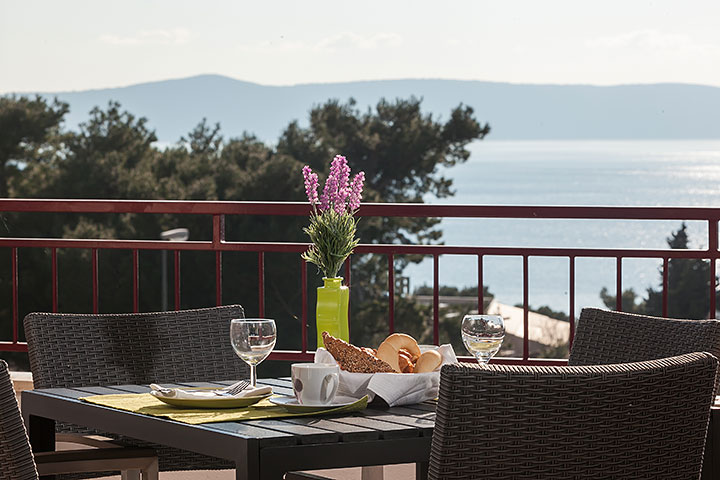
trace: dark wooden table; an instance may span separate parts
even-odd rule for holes
[[[190,425],[166,419],[127,412],[84,402],[77,399],[88,395],[149,392],[148,386],[125,385],[112,387],[56,388],[22,392],[22,410],[34,451],[54,450],[55,421],[63,421],[229,460],[236,464],[236,479],[281,479],[285,472],[329,468],[416,463],[417,478],[426,479],[431,439],[435,419],[434,404],[428,403],[385,409],[373,408],[347,415],[230,422]],[[720,403],[712,408],[702,479],[707,480],[720,478]],[[292,395],[289,378],[260,380],[261,384],[272,385],[275,393]],[[233,382],[193,383],[169,386],[204,387],[221,387]]]
[[[426,478],[432,432],[434,425],[434,404],[430,403],[386,409],[369,408],[361,412],[337,416],[308,417],[190,425],[162,418],[133,413],[83,402],[77,399],[88,395],[149,392],[148,386],[125,385],[109,387],[59,388],[25,391],[22,395],[22,410],[34,451],[54,450],[55,421],[62,421],[229,460],[236,464],[236,479],[281,479],[285,472],[318,469],[410,463],[416,463],[418,478]],[[259,382],[271,386],[277,394],[292,394],[289,379],[267,379]],[[181,384],[176,386],[215,387],[228,385],[233,382]]]

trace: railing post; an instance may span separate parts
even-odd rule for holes
[[[570,327],[568,348],[571,350],[575,332],[575,256],[569,256],[569,313]]]
[[[433,258],[433,343],[437,345],[439,342],[439,255],[434,253]]]
[[[618,256],[616,259],[616,310],[620,312],[623,310],[622,303],[622,257]]]
[[[265,298],[264,287],[265,279],[264,256],[264,252],[258,252],[258,299],[259,317],[265,317]]]
[[[219,250],[215,252],[215,272],[216,294],[216,306],[222,306],[222,252]]]
[[[395,332],[394,317],[394,286],[394,256],[391,252],[388,256],[388,279],[389,315],[389,330],[391,334]]]
[[[19,309],[18,300],[18,251],[16,247],[12,247],[11,250],[11,267],[12,289],[12,317],[13,339],[13,343],[17,343],[19,338],[18,325],[18,313]]]
[[[139,253],[137,249],[133,249],[132,254],[132,278],[133,286],[132,284],[133,294],[133,312],[138,314],[139,310]]]
[[[523,360],[526,361],[529,359],[529,264],[528,255],[523,255],[523,323]]]
[[[716,318],[717,306],[716,281],[716,274],[718,251],[718,218],[711,218],[708,225],[709,239],[708,249],[710,254],[710,313],[709,318]]]
[[[213,247],[215,250],[215,272],[216,294],[216,305],[218,306],[222,305],[222,252],[220,249],[221,245],[225,240],[225,215],[213,215]]]
[[[99,290],[98,267],[98,249],[94,247],[91,251],[92,285],[92,293],[93,313],[96,314],[99,312]]]
[[[180,278],[181,274],[180,251],[178,250],[174,250],[174,291],[175,307],[175,311],[180,310],[181,301],[180,290]]]
[[[58,313],[58,279],[57,256],[57,249],[53,247],[51,250],[51,283],[52,309],[53,313]]]
[[[669,257],[664,257],[663,260],[662,286],[662,317],[668,317],[668,304],[669,272]]]
[[[477,261],[478,293],[478,314],[484,314],[484,295],[483,272],[484,267],[483,264],[483,255],[479,253]]]

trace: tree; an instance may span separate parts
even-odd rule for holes
[[[27,161],[25,171],[10,183],[13,197],[214,200],[305,201],[301,169],[307,163],[324,176],[335,153],[345,153],[354,171],[364,170],[368,176],[364,201],[421,202],[427,195],[441,197],[452,195],[451,182],[439,174],[439,167],[448,167],[468,159],[467,143],[487,135],[490,127],[477,123],[469,107],[458,106],[444,122],[422,113],[417,99],[379,102],[375,109],[360,113],[352,100],[345,104],[333,100],[312,109],[307,129],[292,122],[282,134],[276,147],[267,146],[248,133],[225,141],[218,125],[210,126],[204,119],[174,146],[161,151],[154,144],[156,137],[144,118],[137,118],[113,101],[103,109],[95,108],[77,132],[64,133],[61,153],[44,162]],[[13,231],[27,235],[102,238],[159,238],[161,231],[181,226],[189,228],[193,240],[210,240],[213,228],[207,217],[160,215],[66,215],[49,215],[40,222],[23,216],[12,223]],[[301,259],[297,254],[271,254],[265,260],[266,315],[275,317],[283,334],[277,348],[299,348],[302,295],[299,286]],[[386,260],[372,255],[353,258],[353,319],[364,320],[352,336],[361,344],[386,327],[386,316],[375,316],[373,302],[383,298],[387,283]],[[309,221],[301,217],[226,217],[227,240],[308,242],[301,228]],[[439,242],[441,235],[435,219],[378,218],[361,220],[359,232],[362,243],[383,242],[424,243]],[[100,252],[100,310],[105,312],[128,311],[132,308],[130,251]],[[62,249],[58,251],[61,278],[60,310],[90,311],[90,251]],[[241,302],[249,312],[257,312],[257,254],[223,253],[223,302]],[[181,308],[190,308],[215,304],[214,255],[209,252],[185,252],[181,257],[183,274]],[[46,310],[50,307],[49,276],[50,252],[38,251],[36,259],[23,259],[23,271],[31,268],[37,278],[24,290],[33,296],[21,299],[22,308]],[[160,308],[160,252],[140,252],[140,310],[147,311]],[[396,299],[396,324],[410,327],[427,319],[417,307]],[[314,317],[314,287],[320,285],[320,277],[309,275],[308,318]],[[403,258],[396,263],[399,272],[408,261],[419,259]],[[32,157],[24,149],[19,161]],[[76,292],[88,293],[82,299]]]
[[[702,259],[672,258],[668,260],[668,316],[678,318],[701,319],[708,318],[710,311],[710,304],[709,295],[712,279],[713,285],[717,284],[716,276],[710,272],[710,263]],[[632,289],[624,290],[622,298],[623,311],[659,316],[663,313],[662,305],[663,293],[662,285],[663,267],[659,270],[660,278],[660,286],[657,290],[651,287],[647,289],[647,297],[642,300]],[[686,224],[683,222],[680,228],[672,234],[666,241],[671,249],[689,249],[689,241]],[[607,288],[603,288],[600,295],[606,307],[616,309],[616,297],[608,294]]]
[[[314,171],[327,174],[330,159],[336,154],[347,156],[352,172],[365,171],[366,183],[363,201],[378,202],[413,202],[422,203],[427,196],[442,198],[453,195],[451,181],[440,174],[440,167],[451,167],[468,159],[467,144],[488,134],[491,128],[474,120],[472,108],[460,105],[452,111],[447,121],[443,122],[421,112],[421,100],[414,98],[408,100],[380,101],[375,108],[361,113],[352,99],[344,104],[334,99],[311,110],[309,127],[303,129],[294,121],[281,135],[277,148],[278,154],[288,155],[309,165]],[[363,219],[358,224],[358,234],[362,243],[405,243],[426,244],[440,241],[442,233],[437,227],[440,220],[429,218],[384,217]],[[366,308],[373,309],[372,305],[363,303],[384,296],[387,283],[386,258],[375,255],[357,256],[353,258],[353,287],[351,291],[351,308],[359,312]],[[420,261],[422,257],[406,255],[396,258],[395,268],[398,275],[408,263]],[[396,321],[405,321],[405,315],[412,316],[418,314],[411,309],[403,309],[399,296],[396,300]],[[351,338],[359,344],[372,344],[374,336],[353,329]],[[381,324],[369,330],[382,330]]]
[[[29,162],[48,158],[53,155],[55,148],[54,142],[58,141],[60,125],[64,116],[68,111],[68,105],[55,99],[51,104],[39,96],[34,99],[10,96],[0,98],[0,198],[8,197],[10,180],[20,172],[22,167]]]

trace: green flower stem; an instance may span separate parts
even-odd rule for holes
[[[359,240],[355,238],[356,232],[356,220],[353,215],[347,213],[339,214],[330,209],[320,212],[313,212],[310,217],[310,225],[302,230],[310,237],[312,244],[302,256],[306,261],[316,264],[326,278],[336,277],[343,263],[358,244]]]

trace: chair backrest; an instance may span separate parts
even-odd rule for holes
[[[35,388],[131,384],[166,383],[241,379],[247,376],[248,366],[233,353],[229,338],[230,319],[245,317],[240,305],[226,306],[202,309],[166,312],[127,314],[76,314],[30,313],[25,317],[24,325]]]
[[[37,480],[38,476],[25,427],[22,420],[6,362],[0,360],[0,480]]]
[[[708,352],[720,358],[720,320],[684,320],[663,318],[590,308],[583,308],[577,326],[568,365],[595,365],[645,361],[696,352]]]
[[[702,352],[652,361],[615,365],[568,367],[545,367],[455,364],[442,368],[436,421],[432,442],[429,479],[471,479],[482,478],[523,480],[542,478],[565,479],[699,479],[711,406],[713,380],[717,369],[717,359],[710,354]]]

